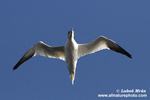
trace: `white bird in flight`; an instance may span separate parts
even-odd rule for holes
[[[14,66],[13,70],[17,69],[20,65],[32,57],[36,56],[37,55],[44,56],[52,58],[58,58],[64,61],[66,61],[69,71],[71,79],[72,79],[72,84],[74,84],[75,74],[76,70],[76,66],[78,59],[82,56],[89,54],[105,49],[109,49],[115,51],[119,53],[121,53],[129,57],[130,58],[132,58],[132,56],[126,51],[121,47],[113,41],[103,36],[98,37],[97,39],[92,42],[88,44],[78,44],[74,39],[74,33],[73,29],[68,32],[68,38],[66,44],[64,46],[56,47],[52,47],[46,44],[41,41],[36,44],[31,48],[27,51],[17,64]]]

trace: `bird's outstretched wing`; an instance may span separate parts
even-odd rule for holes
[[[126,51],[121,47],[113,41],[109,39],[105,38],[107,37],[101,36],[92,42],[88,44],[79,44],[78,47],[78,58],[82,57],[80,56],[84,56],[84,55],[93,53],[99,51],[99,50],[108,49],[115,51],[119,53],[121,53],[129,57],[130,58],[132,58],[132,56]]]
[[[58,58],[62,60],[65,60],[65,57],[64,46],[56,47],[51,47],[47,45],[41,41],[40,41],[27,51],[17,64],[14,66],[13,70],[17,69],[20,65],[32,57],[38,55],[44,56],[52,58]]]

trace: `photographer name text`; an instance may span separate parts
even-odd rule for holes
[[[120,93],[146,93],[146,90],[142,89],[122,89],[121,88]],[[118,90],[117,92],[119,92]]]

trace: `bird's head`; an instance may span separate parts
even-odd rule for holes
[[[69,40],[74,39],[74,33],[73,28],[69,31],[68,32],[68,38]]]

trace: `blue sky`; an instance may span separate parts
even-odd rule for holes
[[[103,94],[116,93],[116,89],[143,89],[147,90],[147,94],[150,93],[150,82],[149,78],[150,74],[150,67],[149,54],[150,48],[149,44],[150,42],[149,38],[150,34],[150,0],[74,0],[23,0],[0,0],[0,45],[1,47],[0,52],[1,56],[0,71],[0,100],[70,100],[98,100],[102,99],[109,100],[114,100],[117,98],[98,98],[98,94],[105,93]],[[51,46],[60,46],[65,44],[67,39],[67,32],[72,28],[74,28],[75,34],[75,40],[79,43],[88,43],[94,40],[99,36],[102,35],[115,41],[132,55],[133,59],[129,59],[128,57],[108,50],[104,50],[93,54],[85,56],[79,59],[77,65],[75,81],[74,85],[72,85],[66,63],[60,60],[54,59],[49,59],[45,57],[37,56],[24,63],[15,71],[11,70],[14,66],[24,54],[27,50],[39,41],[42,41]],[[142,98],[128,98],[128,100],[139,100]],[[119,98],[119,100],[123,100],[127,98]],[[149,97],[142,99],[148,100]]]

